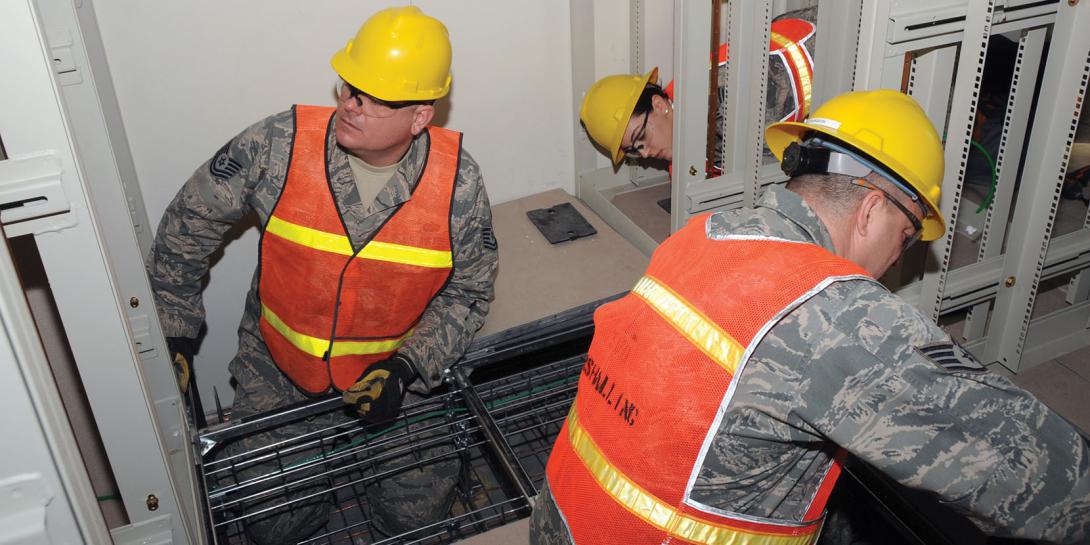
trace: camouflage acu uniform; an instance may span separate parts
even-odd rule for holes
[[[777,58],[769,55],[764,126],[781,121],[794,110],[794,84],[791,75],[784,64]],[[718,75],[719,79],[717,90],[719,107],[716,113],[716,145],[714,163],[717,167],[722,168],[725,141],[721,133],[722,124],[727,114],[727,66],[720,66]],[[786,13],[775,18],[778,20],[788,18],[800,19],[816,24],[816,6]],[[803,43],[805,48],[813,59],[817,42],[818,32]],[[764,150],[765,157],[772,158],[771,152],[766,146]]]
[[[192,175],[165,211],[147,264],[165,336],[196,337],[203,321],[202,282],[208,272],[210,256],[220,248],[228,231],[252,212],[261,226],[266,224],[284,187],[293,144],[294,124],[293,109],[266,118],[238,134]],[[424,395],[442,383],[446,369],[460,357],[489,309],[498,252],[492,229],[490,207],[478,165],[463,148],[460,157],[451,213],[453,267],[451,279],[429,304],[413,334],[398,351],[413,363],[419,379],[408,386],[410,390]],[[370,203],[361,202],[345,151],[337,146],[332,129],[328,134],[326,163],[330,185],[353,247],[365,244],[410,197],[424,167],[430,141],[426,132],[416,138],[393,176]],[[269,354],[258,328],[260,309],[257,292],[259,272],[255,271],[239,330],[239,351],[228,367],[238,386],[234,415],[245,416],[306,399],[279,371]],[[300,428],[284,429],[277,432],[297,434],[319,423],[303,423]],[[253,437],[249,440],[257,445],[269,438]],[[457,472],[457,465],[442,472]]]
[[[737,381],[737,390],[696,478],[690,499],[710,508],[745,515],[800,521],[838,445],[906,486],[930,492],[992,534],[1065,543],[1081,542],[1090,536],[1090,448],[1074,428],[1031,395],[1004,378],[987,371],[931,320],[877,283],[860,279],[834,283],[784,317],[757,346]],[[713,241],[728,235],[768,236],[813,243],[833,251],[830,235],[819,219],[797,194],[776,186],[762,197],[756,208],[715,213],[710,219],[706,236]],[[532,543],[570,543],[564,523],[545,489],[539,497],[531,532]]]

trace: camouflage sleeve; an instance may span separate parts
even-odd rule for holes
[[[225,233],[249,210],[247,203],[250,194],[263,173],[263,165],[267,163],[269,135],[275,119],[291,113],[287,112],[266,119],[248,128],[223,146],[187,180],[166,209],[159,224],[147,264],[148,273],[163,331],[166,336],[196,337],[204,318],[202,284],[209,267],[209,256],[221,247]]]
[[[398,351],[413,362],[422,381],[414,382],[410,388],[421,393],[426,393],[442,383],[444,372],[463,355],[474,334],[481,326],[488,311],[494,290],[493,282],[498,261],[498,250],[492,227],[491,209],[479,167],[464,149],[460,158],[452,212],[453,269],[448,283],[428,305],[413,335]]]
[[[798,406],[799,417],[834,442],[906,486],[932,492],[942,502],[969,517],[986,532],[997,535],[1065,543],[1082,541],[1090,531],[1090,449],[1077,430],[1038,400],[1003,377],[987,371],[975,358],[912,306],[872,282],[836,283],[794,312],[801,342],[808,346],[807,399]]]

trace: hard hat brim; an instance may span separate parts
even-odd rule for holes
[[[880,151],[874,149],[867,143],[817,123],[808,123],[809,119],[802,122],[781,122],[775,123],[766,128],[765,135],[766,144],[777,159],[782,161],[784,151],[792,142],[800,142],[806,133],[817,132],[840,140],[856,148],[869,155],[879,164],[885,164],[876,158],[883,156]],[[922,220],[922,231],[920,241],[932,241],[942,237],[946,229],[946,225],[938,206],[929,196],[917,190],[917,194],[927,205],[929,209],[929,215]],[[895,174],[907,178],[900,165],[885,165]],[[909,185],[917,187],[918,183],[908,178]]]
[[[376,80],[373,74],[369,75],[360,70],[357,64],[351,60],[346,50],[341,49],[331,57],[330,63],[335,72],[350,85],[378,99],[392,102],[407,101],[420,101],[435,100],[443,97],[448,93],[452,78],[448,75],[444,86],[440,88],[429,89],[407,90],[395,96],[389,92],[390,84]]]

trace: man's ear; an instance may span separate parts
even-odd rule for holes
[[[877,190],[870,190],[861,200],[856,211],[852,228],[855,234],[862,237],[866,237],[874,226],[874,222],[878,219],[879,209],[885,197]]]
[[[413,121],[410,129],[413,136],[420,134],[431,122],[435,114],[435,109],[433,105],[427,104],[414,106],[415,110],[413,114]]]

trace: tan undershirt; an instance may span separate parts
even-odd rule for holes
[[[365,208],[369,206],[400,165],[402,161],[383,167],[376,167],[369,164],[359,158],[349,154],[348,159],[361,201]]]

